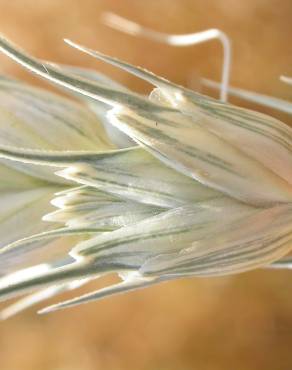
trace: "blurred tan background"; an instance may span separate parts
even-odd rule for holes
[[[192,279],[177,281],[46,316],[37,316],[34,309],[0,324],[0,370],[245,370],[292,370],[292,272],[260,270],[231,277],[208,279]],[[95,68],[142,92],[149,92],[149,85],[113,68],[72,50],[62,42],[62,38],[67,37],[101,51],[145,67],[178,83],[187,84],[190,79],[202,76],[219,80],[222,52],[218,42],[187,48],[177,49],[121,34],[100,24],[100,16],[103,11],[112,11],[159,31],[181,33],[200,31],[212,27],[220,28],[231,37],[233,44],[232,85],[292,100],[292,89],[279,81],[279,74],[292,75],[292,53],[291,40],[292,0],[247,0],[243,1],[227,0],[216,1],[206,0],[102,0],[14,0],[9,2],[0,0],[0,31],[37,56],[52,61]],[[4,57],[0,55],[0,73],[8,73],[44,85]],[[288,122],[290,117],[257,107]]]

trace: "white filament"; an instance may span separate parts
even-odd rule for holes
[[[155,31],[144,27],[134,22],[110,12],[105,12],[102,17],[103,22],[110,27],[134,36],[141,36],[146,38],[152,40],[174,46],[180,47],[194,45],[217,39],[221,42],[223,49],[223,59],[221,83],[220,98],[223,101],[227,101],[228,88],[229,84],[231,59],[231,42],[225,33],[217,29],[210,29],[200,32],[188,34],[174,35],[176,34],[167,34]]]
[[[288,77],[283,75],[279,77],[281,78],[280,79],[281,81],[290,85],[292,85],[292,77]]]

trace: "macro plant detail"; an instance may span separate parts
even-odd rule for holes
[[[8,317],[30,306],[64,291],[76,288],[109,273],[117,273],[121,279],[119,283],[46,308],[40,312],[47,312],[173,279],[190,276],[211,276],[237,273],[269,265],[285,256],[292,248],[292,129],[275,118],[202,95],[161,78],[148,71],[102,54],[67,40],[70,45],[87,54],[111,64],[147,81],[155,86],[149,97],[142,96],[93,71],[47,63],[30,56],[5,39],[0,38],[0,50],[30,71],[72,93],[75,100],[59,96],[5,77],[0,79],[0,129],[1,185],[0,263],[1,267],[0,298],[4,300],[27,293],[27,296],[3,311],[2,318]],[[290,103],[261,96],[266,104],[289,113]],[[237,93],[254,100],[258,98],[247,92],[230,88],[229,93]]]

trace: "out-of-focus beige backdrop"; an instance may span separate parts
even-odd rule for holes
[[[46,316],[37,316],[34,309],[0,324],[0,370],[7,370],[251,370],[292,370],[292,272],[260,270],[231,277],[204,279],[190,279],[173,282]],[[67,37],[101,51],[145,67],[178,83],[187,84],[190,79],[202,76],[219,80],[221,64],[221,49],[217,41],[195,47],[179,49],[124,35],[107,28],[100,23],[100,16],[103,11],[112,11],[160,31],[176,33],[192,32],[216,27],[222,29],[231,37],[233,44],[233,59],[231,80],[233,85],[292,100],[292,89],[277,80],[280,74],[292,75],[292,53],[291,40],[292,0],[247,0],[243,1],[227,0],[140,0],[16,0],[10,1],[0,0],[0,31],[37,56],[52,61],[95,68],[142,92],[150,91],[148,85],[128,75],[68,48],[62,41],[62,37]],[[44,85],[4,57],[0,55],[0,72],[7,73]],[[288,116],[276,115],[288,123]]]

